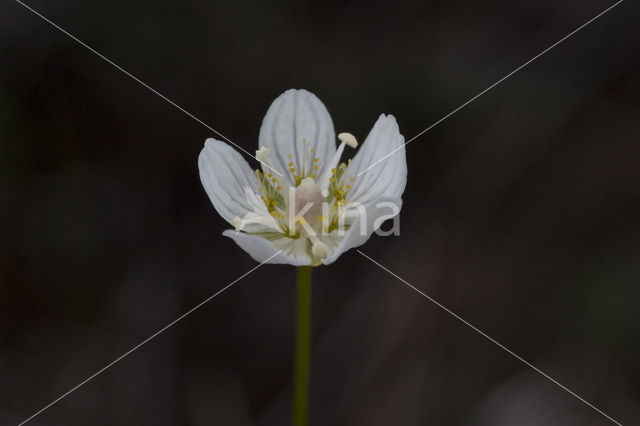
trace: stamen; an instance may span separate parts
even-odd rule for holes
[[[354,135],[351,134],[346,132],[344,132],[337,135],[338,139],[345,143],[350,147],[355,149],[358,145],[358,143]]]
[[[275,177],[269,179],[269,174],[263,174],[260,170],[256,170],[255,173],[259,184],[258,191],[260,198],[269,212],[270,214],[278,208],[284,208],[285,202],[284,198],[280,192],[282,183]]]
[[[303,146],[301,156],[298,160],[299,162],[295,163],[291,160],[288,164],[289,170],[294,179],[294,187],[300,185],[303,179],[310,177],[315,180],[317,176],[315,172],[319,170],[319,159],[314,157],[315,153],[315,149],[309,149],[307,153]],[[293,154],[288,154],[288,159],[293,160]],[[301,144],[306,145],[306,139],[303,139]]]
[[[231,223],[237,231],[240,231],[241,229],[242,224],[242,220],[239,216],[235,216],[232,221]]]
[[[319,179],[318,184],[322,189],[324,194],[329,185],[331,181],[331,175],[336,173],[336,168],[338,165],[341,157],[344,150],[345,144],[352,148],[356,148],[358,144],[356,138],[352,134],[348,133],[341,133],[338,135],[338,139],[341,140],[341,143],[330,161],[326,166],[327,168],[323,174]]]

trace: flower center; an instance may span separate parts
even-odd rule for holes
[[[292,239],[307,238],[316,246],[319,241],[317,235],[327,235],[342,225],[349,226],[344,220],[345,213],[350,207],[347,197],[355,178],[349,171],[350,160],[346,163],[339,163],[345,146],[356,148],[358,144],[354,136],[348,133],[342,133],[337,136],[341,143],[334,154],[329,160],[323,173],[318,177],[320,165],[314,149],[302,149],[302,159],[297,154],[294,162],[292,154],[288,156],[290,160],[288,166],[294,182],[293,187],[283,176],[257,170],[255,172],[258,179],[259,200],[250,189],[247,196],[255,210],[255,214],[249,213],[242,219],[236,220],[236,229],[241,229],[248,224],[253,223],[261,224],[274,228],[284,236]],[[261,147],[256,153],[256,159],[272,168],[269,148]],[[306,140],[301,140],[302,146],[306,145]],[[317,248],[318,253],[322,253],[321,249]]]
[[[295,189],[294,206],[297,211],[295,214],[300,216],[314,229],[320,228],[322,217],[323,202],[325,201],[320,188],[316,184],[312,177],[305,177]]]

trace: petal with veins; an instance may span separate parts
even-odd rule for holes
[[[404,144],[404,137],[399,133],[399,129],[395,119],[392,115],[381,114],[377,121],[349,166],[349,171],[355,178],[349,197],[350,201],[355,201],[365,204],[382,197],[400,198],[405,188],[407,177],[407,168]],[[394,153],[359,176],[356,175],[371,166],[375,162],[396,149]]]
[[[207,139],[198,159],[200,178],[206,192],[218,213],[230,223],[237,216],[242,217],[255,210],[245,195],[245,187],[255,188],[257,184],[257,179],[248,164],[238,152],[224,142],[210,138]]]
[[[318,159],[318,168],[315,174],[319,176],[332,156],[336,149],[334,127],[330,116],[324,104],[313,94],[305,90],[290,89],[275,99],[266,113],[260,130],[259,145],[271,150],[271,159],[279,172],[285,175],[290,184],[294,184],[291,174],[289,163],[293,164],[298,174],[304,166],[308,172],[313,166],[312,156]],[[309,152],[314,149],[313,155]]]

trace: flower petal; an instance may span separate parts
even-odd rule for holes
[[[305,90],[289,89],[273,101],[265,116],[260,130],[259,141],[260,147],[264,146],[270,149],[273,155],[272,160],[276,169],[285,176],[289,183],[293,185],[293,179],[289,169],[289,163],[293,163],[297,174],[301,172],[303,165],[303,158],[306,158],[306,170],[312,167],[312,155],[318,159],[319,168],[315,173],[319,176],[336,150],[335,135],[333,124],[330,116],[324,104],[313,94]],[[312,148],[314,153],[309,153]]]
[[[394,198],[390,197],[383,197],[364,205],[363,214],[358,215],[347,231],[342,240],[337,246],[322,263],[326,265],[333,263],[340,255],[349,250],[365,243],[370,237],[373,232],[377,230],[382,223],[376,223],[378,219],[383,217],[390,218],[389,210],[384,208],[389,202],[397,207],[397,211],[400,211],[402,204],[402,199],[399,197]]]
[[[269,240],[257,235],[253,235],[233,230],[224,230],[223,235],[232,239],[256,261],[274,264],[288,264],[296,266],[309,265],[312,261],[302,246],[307,244],[306,239],[292,239],[284,237],[273,241]],[[276,255],[279,250],[283,251]]]
[[[236,215],[241,217],[254,210],[245,195],[245,187],[255,188],[257,184],[257,179],[248,164],[237,151],[225,143],[208,137],[198,159],[198,163],[201,181],[207,193],[217,212],[230,223]]]
[[[400,198],[405,188],[407,176],[407,169],[404,138],[400,133],[395,118],[391,115],[386,116],[382,113],[349,166],[349,174],[355,176],[353,187],[349,194],[349,201],[355,201],[365,204],[382,197]],[[357,175],[394,150],[395,152],[359,176]]]

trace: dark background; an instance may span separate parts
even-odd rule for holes
[[[373,237],[362,250],[624,424],[640,424],[640,34],[637,3],[627,1],[406,147],[409,173],[398,237]],[[215,135],[12,0],[0,5],[0,424],[16,424],[257,264],[220,232],[229,227],[215,212],[200,184],[196,160],[205,138]],[[332,115],[337,132],[350,131],[362,141],[380,113],[394,113],[407,140],[613,3],[608,1],[328,1],[255,2],[239,1],[30,1],[29,5],[251,152],[255,149],[261,120],[272,99],[288,88],[305,88],[320,96]],[[612,423],[353,251],[331,266],[314,269],[312,395],[312,425],[603,425]],[[266,265],[31,421],[32,425],[288,425],[291,395],[295,268]]]

